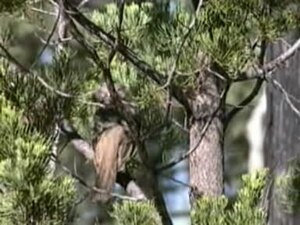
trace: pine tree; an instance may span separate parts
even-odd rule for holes
[[[264,60],[266,46],[297,25],[298,14],[296,10],[287,6],[299,1],[282,1],[272,2],[256,0],[244,1],[224,1],[214,0],[194,3],[196,12],[190,13],[179,5],[171,11],[169,4],[161,3],[125,4],[121,3],[104,6],[99,9],[82,13],[71,1],[59,0],[56,5],[57,18],[53,21],[46,16],[37,21],[36,7],[53,8],[41,1],[1,1],[0,9],[3,16],[13,13],[8,25],[1,29],[1,71],[0,75],[1,113],[1,168],[0,172],[3,183],[3,210],[5,223],[63,224],[71,218],[72,206],[76,205],[74,179],[92,191],[111,195],[110,190],[99,190],[99,186],[91,187],[81,178],[62,166],[58,149],[63,148],[63,132],[67,141],[90,162],[97,172],[116,170],[110,176],[126,190],[131,182],[135,183],[139,190],[150,202],[133,202],[115,203],[112,214],[118,224],[138,224],[145,220],[149,224],[160,224],[156,214],[160,215],[162,224],[172,224],[158,182],[158,174],[189,157],[191,196],[194,224],[204,224],[245,223],[249,218],[253,219],[252,224],[263,224],[265,219],[262,209],[252,207],[257,205],[262,196],[262,190],[265,185],[265,173],[256,179],[249,178],[232,210],[227,211],[228,204],[226,199],[222,198],[224,174],[224,154],[223,149],[224,133],[231,119],[255,97],[264,81],[269,81],[274,70],[291,56],[278,58],[267,65]],[[100,154],[96,144],[103,136],[103,131],[116,124],[123,125],[127,137],[134,146],[130,154],[120,154],[121,150],[115,149],[117,154]],[[231,108],[226,106],[226,98],[233,84],[251,79],[257,81],[254,90],[239,104]],[[41,65],[39,61],[47,49],[55,54],[49,65]],[[94,156],[98,156],[104,161],[115,159],[115,163],[106,163],[115,166],[99,170],[99,163]],[[175,157],[171,148],[180,144],[188,145],[188,150]],[[218,219],[206,221],[210,207],[220,213]],[[19,54],[28,41],[32,40],[32,51],[25,52],[25,56]],[[16,24],[26,27],[26,32],[18,34]],[[68,173],[62,177],[58,167],[62,167]],[[105,84],[107,89],[105,93],[97,92]],[[159,150],[154,150],[149,143],[156,143]],[[97,126],[101,120],[105,121],[100,130]],[[116,198],[128,198],[113,194]],[[135,195],[129,201],[138,200]],[[20,207],[19,211],[14,209],[16,205]],[[34,38],[27,33],[35,33]],[[295,44],[294,51],[300,47]],[[49,32],[49,23],[53,26]],[[131,211],[135,217],[130,218]],[[11,213],[17,213],[13,218]],[[109,155],[114,157],[104,158]]]

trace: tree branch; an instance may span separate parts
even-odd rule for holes
[[[225,115],[224,129],[225,131],[229,123],[235,115],[239,112],[251,102],[257,95],[263,83],[263,79],[259,78],[259,80],[258,78],[254,87],[248,96],[243,100],[229,112]]]
[[[283,95],[286,101],[286,102],[290,107],[295,114],[299,117],[300,117],[300,111],[293,103],[291,99],[289,94],[288,93],[284,88],[276,79],[268,78],[268,82],[270,79],[270,81],[273,85],[274,87],[279,89],[279,90]]]
[[[69,1],[70,0],[65,0],[65,7],[69,10],[69,14],[70,18],[72,18],[90,33],[96,36],[107,45],[113,48],[115,47],[116,39],[115,37],[106,32],[100,27],[95,24],[87,18],[74,7]],[[166,82],[166,75],[163,74],[157,71],[151,66],[147,63],[139,58],[135,52],[134,52],[125,45],[119,42],[118,47],[116,50],[127,60],[133,64],[137,68],[152,80],[161,86],[163,86]],[[184,94],[181,89],[176,86],[173,83],[170,89],[172,96],[176,98],[186,109],[186,110],[190,111],[189,104]]]
[[[262,78],[257,78],[256,84],[248,96],[237,105],[239,106],[234,107],[230,112],[226,114],[225,119],[224,125],[224,129],[225,131],[227,127],[232,118],[240,111],[252,101],[257,95],[263,83],[264,79]],[[263,65],[264,65],[264,60],[267,47],[267,43],[266,40],[262,40],[261,45],[261,51],[258,58],[260,66]]]
[[[288,50],[284,52],[276,58],[270,62],[257,69],[258,72],[255,74],[241,73],[238,78],[233,81],[239,82],[238,81],[250,80],[253,79],[269,77],[284,63],[294,55],[300,48],[300,37]]]

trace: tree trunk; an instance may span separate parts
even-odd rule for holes
[[[220,80],[213,74],[206,70],[198,74],[197,90],[194,91],[193,96],[190,100],[192,110],[192,114],[190,126],[190,149],[193,150],[189,158],[190,185],[192,186],[191,196],[192,200],[203,195],[217,196],[223,194],[223,123],[222,118],[224,106],[220,96],[224,88],[220,85]]]
[[[265,165],[274,173],[275,177],[285,175],[288,166],[288,162],[299,154],[300,138],[300,117],[292,109],[288,103],[285,96],[280,89],[269,82],[266,89],[267,95],[266,135],[264,146],[265,152]],[[273,77],[291,97],[291,101],[297,109],[300,109],[300,105],[298,99],[300,99],[300,94],[299,90],[300,84],[300,52],[298,51],[287,63],[284,67],[277,70]],[[273,196],[269,200],[269,219],[268,224],[273,225],[293,225],[300,224],[300,216],[299,212],[289,213],[285,213],[279,205],[275,194],[278,189],[273,185],[271,192]],[[290,46],[285,42],[281,41],[271,46],[267,53],[268,61],[273,59],[284,51]],[[291,44],[292,43],[299,38],[299,33],[295,32],[287,36],[286,41]]]

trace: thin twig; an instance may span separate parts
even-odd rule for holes
[[[282,85],[275,79],[272,79],[271,77],[266,80],[270,81],[274,86],[274,87],[279,89],[279,90],[283,95],[287,103],[295,114],[300,117],[300,110],[294,105],[289,96],[289,95]]]
[[[34,33],[35,37],[39,39],[42,44],[47,44],[48,42],[48,46],[55,46],[61,43],[68,42],[74,39],[72,38],[74,37],[69,37],[62,39],[64,40],[57,41],[53,41],[47,42],[47,40],[45,40],[40,36],[36,33]]]
[[[108,57],[108,59],[107,66],[102,65],[103,75],[108,88],[108,90],[111,96],[112,96],[112,100],[117,103],[122,105],[122,102],[116,90],[112,76],[111,71],[111,65],[112,61],[116,54],[118,46],[121,40],[121,32],[123,20],[124,12],[124,0],[119,0],[118,3],[119,8],[118,19],[117,36],[115,44],[110,53]],[[120,107],[123,108],[125,107]]]
[[[196,11],[196,16],[198,16],[203,5],[203,0],[199,0],[199,1]]]
[[[175,183],[179,184],[186,187],[192,188],[192,186],[191,186],[187,183],[179,180],[169,175],[162,173],[159,175],[162,176],[170,180]]]
[[[193,18],[191,22],[187,28],[188,29],[185,34],[184,34],[181,42],[179,46],[176,50],[176,53],[174,61],[168,76],[167,82],[162,86],[162,89],[164,89],[169,86],[170,86],[171,83],[176,70],[176,68],[182,52],[182,50],[186,42],[186,41],[190,35],[192,30],[194,27],[196,23],[196,17],[198,16],[203,3],[203,0],[200,0],[197,7],[196,11],[196,15]]]
[[[174,166],[183,160],[189,157],[189,155],[195,151],[201,143],[204,137],[212,122],[215,118],[217,114],[221,108],[224,96],[226,96],[226,95],[228,88],[228,86],[223,92],[220,97],[221,99],[220,103],[217,108],[212,114],[209,119],[204,126],[201,131],[199,137],[199,139],[195,145],[185,153],[180,156],[172,161],[167,163],[167,164],[157,167],[156,170],[158,172],[168,169]]]
[[[194,27],[196,18],[194,16],[186,32],[183,36],[182,40],[179,46],[176,50],[176,53],[175,58],[173,64],[169,72],[168,73],[168,78],[166,82],[161,88],[162,89],[168,89],[167,92],[167,107],[165,115],[165,123],[167,123],[168,122],[172,107],[172,95],[170,87],[171,84],[176,71],[176,68],[182,52],[182,50],[186,42],[186,41],[191,33],[193,27]]]
[[[33,7],[30,7],[31,10],[37,12],[48,15],[52,16],[56,16],[56,13],[54,12],[45,11],[45,10]]]
[[[172,123],[184,132],[188,134],[189,132],[190,131],[186,128],[185,127],[185,126],[180,124],[178,121],[173,118],[172,121]]]
[[[45,44],[44,45],[42,49],[36,58],[36,59],[30,67],[29,70],[33,68],[40,59],[40,58],[44,53],[44,52],[49,45],[51,40],[54,35],[57,28],[58,24],[60,20],[61,14],[61,8],[58,12],[57,17],[53,26],[51,30],[50,34],[49,34]]]

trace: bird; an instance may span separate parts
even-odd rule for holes
[[[108,89],[106,85],[103,85],[96,93],[93,99],[105,106],[97,109],[94,119],[94,136],[92,144],[94,152],[94,166],[96,175],[95,184],[96,190],[93,192],[92,201],[96,202],[107,203],[112,199],[111,195],[113,187],[116,182],[118,172],[125,171],[127,162],[129,162],[135,151],[135,145],[130,136],[130,130],[128,125],[118,111],[114,106]],[[125,97],[124,90],[120,88],[116,88],[118,94],[123,101]]]
[[[95,187],[98,189],[92,199],[94,202],[98,202],[107,203],[111,198],[111,193],[117,178],[117,173],[125,170],[125,165],[130,159],[131,152],[133,147],[133,143],[131,142],[123,125],[115,124],[110,127],[105,129],[99,137],[95,140],[93,144],[94,154],[94,165],[96,174]]]

